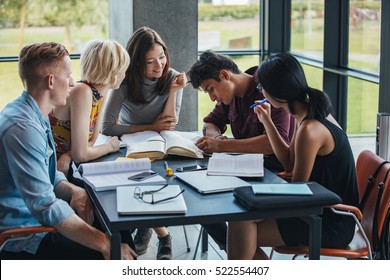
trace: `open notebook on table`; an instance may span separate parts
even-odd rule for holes
[[[264,163],[263,154],[240,154],[218,153],[213,153],[212,157],[209,159],[207,171],[207,175],[224,175],[229,176],[252,177],[264,177]]]
[[[187,212],[187,207],[184,199],[183,194],[177,195],[182,191],[178,185],[169,185],[160,191],[158,191],[153,193],[153,197],[154,201],[163,200],[174,196],[175,198],[153,204],[147,203],[151,201],[151,195],[144,195],[143,200],[136,197],[135,192],[136,186],[128,187],[117,187],[117,210],[119,215],[144,215],[167,214],[183,214]],[[160,185],[152,185],[148,186],[139,186],[139,192],[147,192],[159,190],[162,186]]]
[[[207,175],[207,170],[200,171],[196,171],[179,173],[175,173],[176,177],[189,185],[194,188],[199,192],[203,194],[231,191],[235,188],[240,187],[247,186],[251,186],[249,183],[237,177],[231,176],[211,176]]]
[[[162,176],[158,175],[149,178],[142,181],[133,180],[129,178],[137,174],[147,171],[151,171],[151,164],[149,158],[139,158],[139,159],[120,161],[112,161],[80,164],[78,169],[84,181],[97,191],[101,191],[114,189],[118,186],[131,185],[152,185],[165,184],[166,180]]]

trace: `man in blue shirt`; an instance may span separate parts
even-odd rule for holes
[[[91,226],[93,219],[93,211],[85,190],[66,181],[65,176],[56,170],[55,146],[52,136],[48,119],[48,113],[52,111],[54,107],[64,105],[73,81],[71,77],[71,62],[68,52],[63,45],[56,43],[31,44],[23,48],[19,55],[19,73],[25,89],[20,97],[7,105],[0,113],[0,231],[12,228],[46,225],[55,227],[57,232],[37,234],[29,240],[10,241],[0,254],[0,259],[110,259],[110,241],[106,234]],[[136,255],[132,249],[126,244],[122,244],[121,251],[122,259],[133,259]]]

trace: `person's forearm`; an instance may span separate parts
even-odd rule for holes
[[[215,125],[211,123],[204,123],[203,128],[203,132],[204,136],[214,137],[215,138],[222,135],[221,130]]]
[[[70,239],[91,249],[101,252],[104,258],[108,259],[110,255],[110,243],[107,236],[102,232],[84,222],[83,220],[76,215],[72,215],[63,222],[55,226],[55,227],[61,234]]]
[[[177,92],[175,91],[171,91],[173,92],[169,92],[169,96],[167,100],[166,104],[163,111],[161,115],[162,117],[167,116],[169,116],[175,118],[175,122],[177,122],[176,109],[176,96]]]
[[[89,146],[84,149],[79,149],[78,151],[72,150],[71,152],[73,161],[77,163],[87,162],[96,159],[113,152],[115,151],[114,147],[108,142],[98,146]]]
[[[271,122],[266,122],[264,123],[263,123],[266,130],[270,145],[275,155],[279,161],[287,171],[288,171],[292,170],[294,162],[290,152],[289,145],[283,140],[274,124]]]
[[[226,152],[249,153],[253,153],[272,154],[274,153],[272,149],[271,145],[266,135],[262,135],[258,136],[245,139],[238,139],[224,140],[220,142],[221,147],[221,151]]]
[[[70,202],[70,201],[75,190],[76,186],[72,184],[67,181],[61,181],[55,186],[54,191],[57,197],[64,200],[68,202]]]

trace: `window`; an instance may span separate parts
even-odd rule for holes
[[[21,48],[26,45],[34,42],[55,41],[64,44],[71,53],[77,58],[85,43],[94,38],[108,38],[108,0],[63,1],[59,0],[16,1],[6,0],[1,2],[0,7],[0,90],[0,110],[9,102],[20,95],[23,88],[22,84],[18,75],[17,66],[18,55]],[[74,80],[79,80],[80,76],[79,72],[79,60],[72,60],[73,68],[73,75]],[[91,7],[95,8],[91,12]]]
[[[324,30],[324,0],[292,0],[291,23],[291,51],[298,53],[303,54],[307,57],[319,60],[322,60],[323,56]]]
[[[365,71],[371,71],[369,72],[379,73],[380,49],[380,28],[381,24],[380,20],[381,10],[381,1],[355,0],[351,0],[349,10],[349,67]]]
[[[367,0],[334,1],[329,0],[291,0],[291,29],[285,32],[290,32],[290,40],[291,52],[296,55],[304,64],[306,75],[311,86],[315,85],[320,89],[326,88],[338,103],[333,105],[338,108],[338,115],[340,124],[345,127],[349,135],[358,134],[374,134],[376,126],[376,113],[378,109],[379,92],[378,81],[380,55],[380,29],[381,1]],[[333,16],[341,18],[324,17],[326,11],[331,11]],[[330,28],[338,28],[340,33],[334,32]],[[330,26],[326,34],[323,26]],[[324,54],[324,46],[332,46],[326,49]],[[331,65],[325,69],[324,65]],[[325,22],[326,19],[333,22]],[[326,42],[324,38],[328,38]]]
[[[199,1],[198,8],[198,47],[199,51],[203,51],[209,49],[216,51],[221,50],[259,50],[259,0],[231,0],[229,1],[212,1],[212,3],[204,3],[207,1]]]
[[[379,96],[379,86],[376,84],[353,78],[348,78],[348,105],[347,118],[348,122],[347,131],[348,134],[374,134],[376,130],[376,124],[377,112]]]

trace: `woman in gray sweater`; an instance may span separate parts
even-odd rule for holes
[[[106,135],[114,136],[150,130],[159,132],[163,130],[174,130],[178,121],[181,104],[183,89],[187,83],[185,72],[179,73],[170,67],[170,62],[167,47],[156,31],[146,27],[141,27],[133,33],[127,44],[126,48],[130,56],[130,64],[126,72],[126,76],[119,89],[113,91],[109,96],[103,117],[102,132]],[[159,240],[157,259],[172,259],[171,236],[165,227],[154,228]],[[152,229],[138,229],[134,240],[137,254],[141,255],[146,252],[152,233]]]

